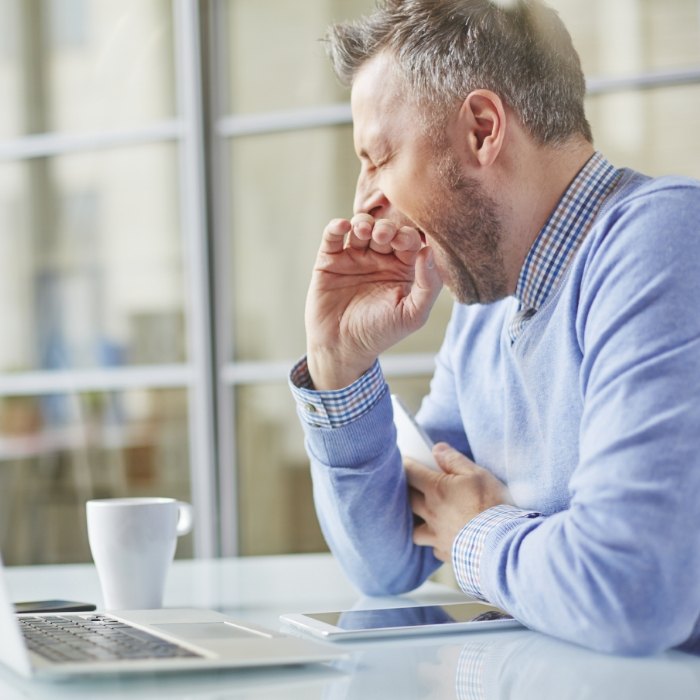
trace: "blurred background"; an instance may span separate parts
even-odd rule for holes
[[[89,561],[83,506],[88,498],[134,495],[170,496],[195,503],[196,531],[179,543],[178,557],[325,551],[313,510],[307,458],[285,377],[304,349],[303,308],[307,284],[321,230],[329,218],[350,215],[358,167],[353,153],[348,92],[336,85],[319,40],[329,22],[361,15],[374,5],[365,0],[0,0],[0,357],[0,549],[7,564]],[[588,111],[598,146],[612,162],[657,175],[672,173],[700,176],[700,0],[552,0],[575,38],[589,83]],[[451,304],[445,293],[426,327],[382,359],[391,386],[415,409],[425,392]]]

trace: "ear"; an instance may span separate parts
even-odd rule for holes
[[[500,97],[491,91],[479,89],[470,93],[464,101],[460,110],[459,118],[462,124],[463,132],[467,137],[467,147],[470,157],[483,166],[491,165],[497,158],[504,142],[506,125],[506,114],[504,105]]]

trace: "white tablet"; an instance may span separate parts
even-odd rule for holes
[[[394,636],[409,636],[425,634],[468,632],[492,629],[503,629],[522,626],[515,619],[502,609],[477,601],[459,603],[364,610],[352,610],[299,614],[286,614],[279,617],[283,623],[301,631],[330,640],[336,640]]]
[[[391,399],[393,407],[394,422],[397,433],[397,444],[402,457],[409,457],[435,470],[441,471],[432,454],[433,442],[417,422],[412,414],[397,395],[392,394]]]

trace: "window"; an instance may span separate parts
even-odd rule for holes
[[[319,40],[330,21],[358,16],[374,7],[374,0],[305,0],[303,6],[288,0],[0,0],[0,203],[0,316],[4,322],[0,356],[0,548],[8,564],[89,560],[83,506],[88,497],[159,494],[193,501],[196,511],[195,531],[179,545],[177,556],[317,551],[325,548],[313,509],[307,459],[286,380],[289,368],[304,351],[303,304],[320,233],[329,218],[349,214],[358,167],[353,151],[348,93],[334,80]],[[700,6],[696,0],[552,1],[571,30],[589,81],[588,109],[598,147],[618,166],[627,165],[652,174],[677,173],[700,177],[700,136],[695,126],[700,108]],[[445,291],[425,328],[387,353],[382,363],[392,387],[415,408],[426,389],[452,303]]]
[[[205,286],[200,271],[192,273],[190,251],[207,239],[191,213],[200,205],[179,173],[197,170],[192,142],[200,137],[195,117],[201,110],[175,79],[177,59],[187,60],[187,39],[195,23],[188,4],[157,0],[112,3],[89,0],[2,0],[4,23],[0,55],[0,95],[6,108],[0,116],[0,281],[4,338],[0,353],[0,547],[8,564],[88,560],[83,504],[87,498],[161,493],[186,500],[199,500],[202,528],[183,542],[179,554],[213,553],[215,547],[206,490],[213,468],[197,418],[209,375],[208,357],[189,339],[202,331]],[[190,465],[201,464],[203,479]]]

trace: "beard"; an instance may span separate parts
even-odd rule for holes
[[[503,229],[497,214],[496,204],[484,191],[479,182],[472,178],[465,177],[456,158],[446,151],[438,165],[439,183],[446,195],[438,201],[434,201],[423,220],[430,223],[430,230],[423,229],[429,242],[434,246],[437,265],[444,283],[458,302],[463,304],[492,303],[509,295],[502,248]]]

